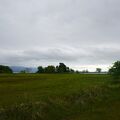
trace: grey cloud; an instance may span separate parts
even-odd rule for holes
[[[82,64],[90,65],[97,64],[102,64],[104,65],[109,64],[114,61],[120,59],[119,55],[120,33],[119,35],[120,27],[120,0],[62,0],[58,1],[54,0],[19,0],[21,1],[15,0],[1,0],[0,3],[0,55],[1,53],[0,60],[0,64],[21,64],[30,65],[35,63],[36,65],[40,64],[45,63],[45,64],[50,63],[56,64],[59,60],[73,65],[78,66]]]
[[[120,54],[120,49],[112,48],[114,49],[108,48],[97,49],[95,48],[83,48],[78,51],[78,49],[59,49],[53,48],[55,49],[48,48],[50,49],[34,50],[20,51],[14,52],[12,51],[2,55],[1,53],[3,59],[0,59],[1,62],[4,63],[15,65],[15,64],[26,65],[26,66],[31,65],[35,66],[47,64],[58,64],[60,62],[64,62],[68,64],[76,65],[76,62],[78,66],[85,65],[96,65],[100,64],[107,65],[115,61],[120,59],[119,52]]]

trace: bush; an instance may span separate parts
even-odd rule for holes
[[[120,76],[120,61],[116,61],[118,62],[115,62],[111,68],[109,70],[109,74],[112,75],[113,78],[117,80],[119,80]]]
[[[0,73],[13,73],[12,69],[11,69],[7,66],[0,65]]]

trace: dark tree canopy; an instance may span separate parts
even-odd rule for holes
[[[0,65],[0,73],[13,73],[12,69],[10,67],[6,66]]]
[[[96,72],[101,73],[102,69],[100,68],[96,68]]]
[[[41,65],[40,67],[39,65],[37,73],[44,73],[44,69]]]
[[[45,73],[55,73],[55,67],[52,65],[45,67]]]
[[[46,67],[39,66],[38,69],[37,73],[74,73],[74,70],[69,68],[70,67],[68,67],[63,63],[59,63],[59,65],[55,67],[56,66],[50,65]]]
[[[117,79],[120,78],[120,61],[116,61],[118,62],[115,62],[111,68],[109,70],[109,74],[113,76],[113,77]]]
[[[68,69],[64,63],[59,63],[59,66],[57,68],[57,72],[59,73],[63,73],[67,72],[67,68]]]

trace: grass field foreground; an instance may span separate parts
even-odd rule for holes
[[[107,120],[119,120],[120,116],[120,85],[118,84],[112,84],[110,76],[106,75],[95,75],[67,74],[14,74],[9,75],[11,74],[7,75],[0,75],[0,120],[102,120],[100,119]]]

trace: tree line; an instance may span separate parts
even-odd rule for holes
[[[68,67],[63,63],[59,63],[59,65],[58,66],[48,65],[47,67],[39,66],[38,69],[36,73],[89,73],[88,70],[82,72],[78,71],[76,71]],[[115,79],[120,79],[120,61],[116,61],[116,63],[115,61],[110,69],[109,68],[108,74],[109,74]],[[12,69],[8,66],[0,65],[0,74],[3,73],[13,73]],[[101,68],[96,68],[96,72],[99,73],[101,72]],[[24,71],[20,72],[23,73],[23,72]]]
[[[68,67],[63,63],[59,63],[59,65],[57,66],[50,65],[46,67],[39,66],[38,69],[37,73],[72,73],[76,72],[72,69]]]
[[[59,63],[59,65],[58,66],[50,65],[46,66],[48,67],[39,66],[37,72],[35,73],[73,73],[76,71],[68,67],[63,63]],[[13,73],[12,69],[8,66],[0,65],[0,73]],[[29,72],[25,70],[21,70],[23,71],[20,71],[20,73],[29,73]]]

